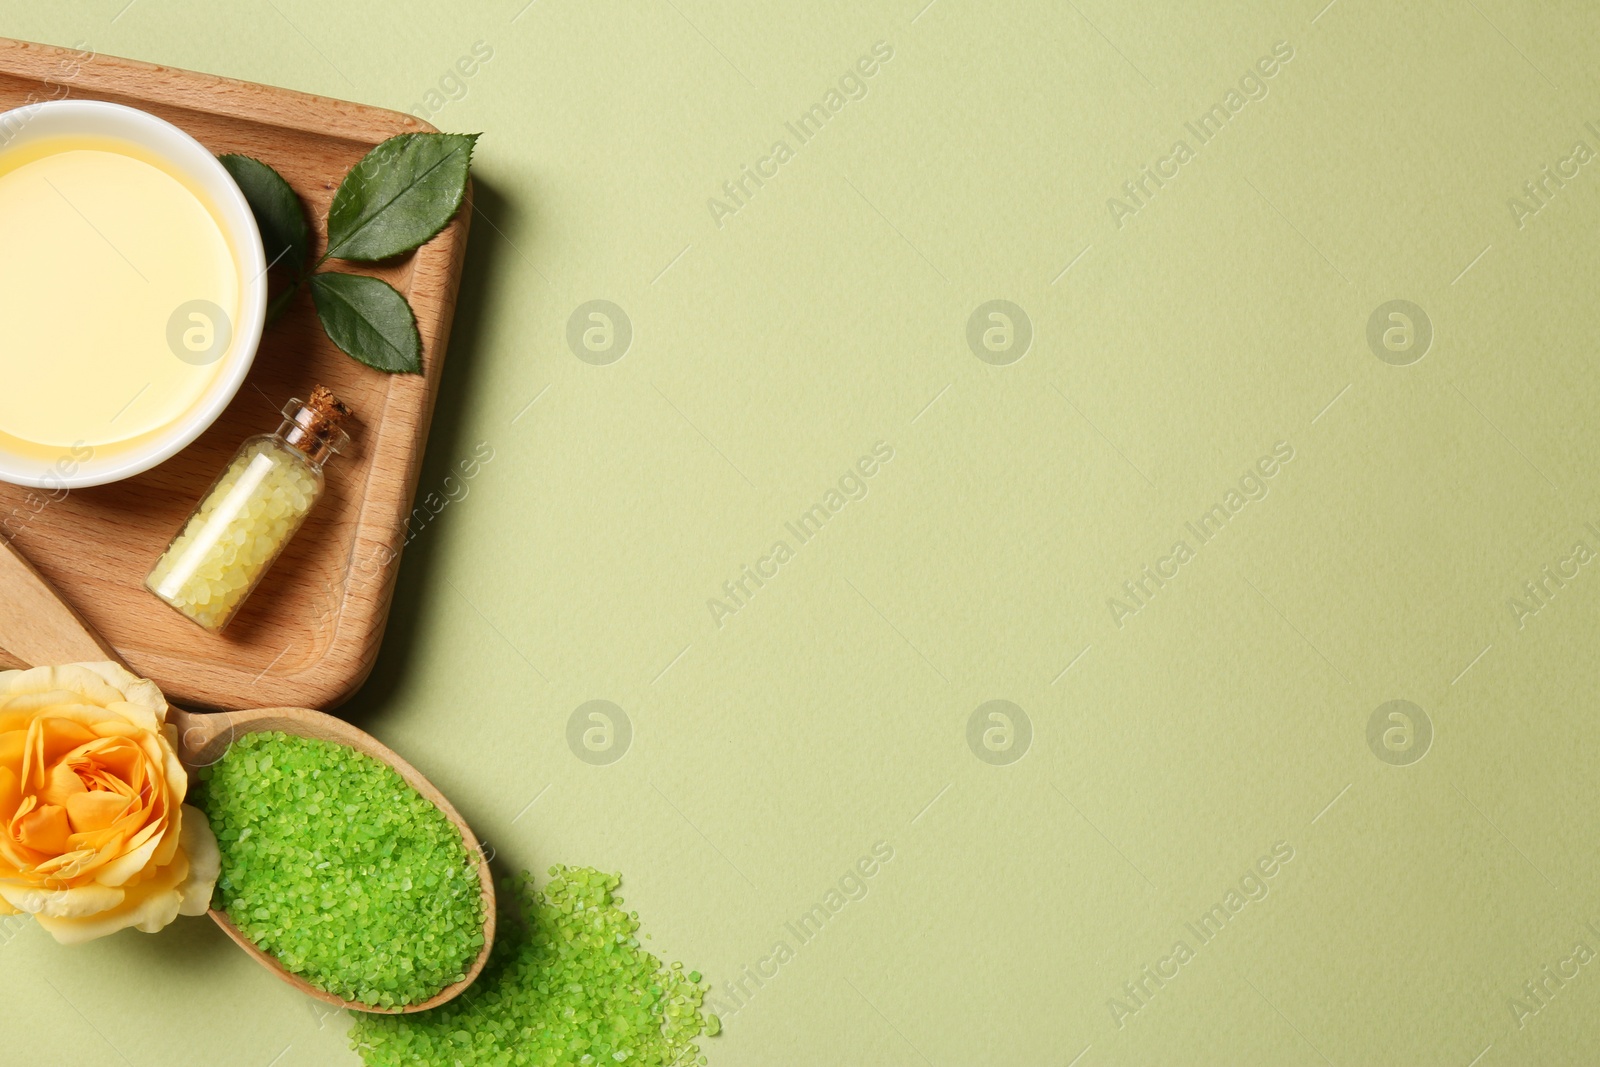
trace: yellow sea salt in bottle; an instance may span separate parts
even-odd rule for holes
[[[323,467],[328,459],[348,446],[349,438],[341,427],[351,413],[328,389],[318,386],[308,401],[290,400],[283,410],[284,420],[277,432],[249,438],[207,493],[146,578],[146,588],[198,625],[214,632],[223,630],[322,495],[324,484]]]

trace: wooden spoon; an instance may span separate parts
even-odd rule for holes
[[[457,826],[469,853],[476,858],[485,916],[484,945],[463,980],[453,984],[426,1001],[398,1008],[384,1008],[348,1001],[318,989],[290,972],[241,933],[224,912],[213,908],[209,915],[237,944],[277,976],[305,994],[336,1006],[364,1012],[409,1013],[430,1009],[451,1000],[475,980],[486,963],[492,947],[496,923],[495,891],[488,864],[473,832],[447,799],[410,764],[366,733],[327,713],[295,707],[262,708],[229,712],[196,713],[170,706],[167,721],[176,725],[180,741],[178,755],[191,771],[217,762],[234,738],[251,732],[272,731],[338,743],[368,755],[394,768],[409,785],[443,812]],[[8,542],[0,542],[0,647],[14,665],[27,666],[106,661],[122,664],[119,654],[102,640]]]

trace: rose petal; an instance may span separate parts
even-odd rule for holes
[[[27,738],[27,725],[25,722],[20,728],[0,732],[0,765],[20,769]]]
[[[167,828],[160,826],[152,826],[141,830],[138,836],[142,841],[136,845],[131,841],[123,845],[124,854],[108,860],[95,876],[97,882],[110,886],[122,886],[150,865],[164,840],[159,832]],[[167,860],[154,866],[161,867],[173,859],[172,850],[167,850]],[[167,836],[177,837],[169,832]]]
[[[7,866],[19,872],[49,858],[30,849],[25,848],[16,842],[8,833],[0,833],[0,870]]]
[[[17,840],[23,846],[48,855],[56,855],[69,850],[71,829],[68,821],[66,809],[57,805],[44,805],[14,819],[12,829]]]
[[[9,822],[14,815],[22,796],[17,776],[9,766],[0,763],[0,822]]]
[[[176,727],[168,724],[159,736],[162,742],[160,749],[162,757],[159,765],[171,796],[181,798],[187,795],[188,777],[178,753],[179,740]]]
[[[65,806],[73,832],[77,834],[105,829],[130,806],[131,798],[123,794],[106,791],[81,791],[67,799]]]
[[[50,769],[75,749],[95,739],[97,735],[85,724],[63,714],[72,710],[58,707],[50,708],[50,713],[36,718],[30,725],[26,738],[20,777],[25,789],[36,790],[44,788],[48,780]]]
[[[164,723],[164,703],[161,711],[144,703],[133,700],[114,701],[106,710],[114,712],[120,716],[131,726],[137,729],[141,734],[159,731]]]
[[[36,883],[42,878],[46,887],[66,887],[83,884],[83,876],[103,864],[111,856],[106,851],[89,848],[77,848],[71,851],[40,862],[30,872]]]
[[[38,924],[50,933],[58,943],[65,945],[81,944],[132,927],[148,933],[158,932],[177,918],[181,895],[170,888],[158,887],[144,895],[132,896],[117,907],[77,919],[59,919],[42,916],[35,917]]]
[[[80,663],[57,666],[41,666],[26,670],[0,673],[0,706],[43,693],[63,691],[101,706],[115,700],[128,699],[127,685],[141,680],[112,663]]]
[[[71,918],[92,915],[114,908],[125,899],[124,890],[92,884],[66,889],[48,889],[36,886],[19,885],[9,881],[0,881],[0,896],[17,909],[37,916],[55,918]]]
[[[87,789],[69,759],[57,763],[49,769],[44,787],[39,794],[40,799],[46,803],[64,805],[72,795],[84,793]]]
[[[206,814],[196,808],[186,805],[182,809],[181,846],[189,861],[188,877],[180,887],[182,897],[180,915],[204,915],[209,909],[215,885],[220,873],[220,851]]]
[[[164,836],[159,847],[150,860],[158,866],[163,866],[170,861],[182,842],[183,824],[185,820],[184,812],[199,810],[181,804],[168,816],[162,817],[161,822],[164,832]]]
[[[72,944],[94,939],[131,927],[147,933],[156,933],[176,919],[186,895],[179,888],[188,879],[190,865],[181,852],[174,863],[135,885],[112,891],[123,894],[123,900],[114,907],[79,917],[63,917],[37,916],[38,922],[62,944]]]

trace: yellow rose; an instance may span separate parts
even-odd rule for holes
[[[129,927],[155,933],[181,915],[201,915],[207,910],[221,863],[217,845],[204,813],[183,803],[189,782],[176,753],[176,727],[166,722],[167,704],[158,686],[106,661],[0,672],[0,914],[29,913],[61,943],[79,943]]]

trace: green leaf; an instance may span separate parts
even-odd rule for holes
[[[311,276],[311,289],[317,312],[325,330],[338,347],[357,360],[378,370],[389,372],[421,373],[421,342],[412,310],[403,296],[387,283],[372,277],[325,271]]]
[[[300,200],[285,180],[270,166],[254,158],[236,154],[226,154],[217,158],[239,186],[251,208],[262,236],[267,263],[285,267],[297,275],[304,267],[309,249],[308,228]]]
[[[464,196],[472,152],[478,135],[442,134],[403,134],[384,141],[367,154],[346,177],[335,195],[328,214],[329,242],[327,257],[361,261],[385,260],[415,249],[441,231],[459,209]]]

